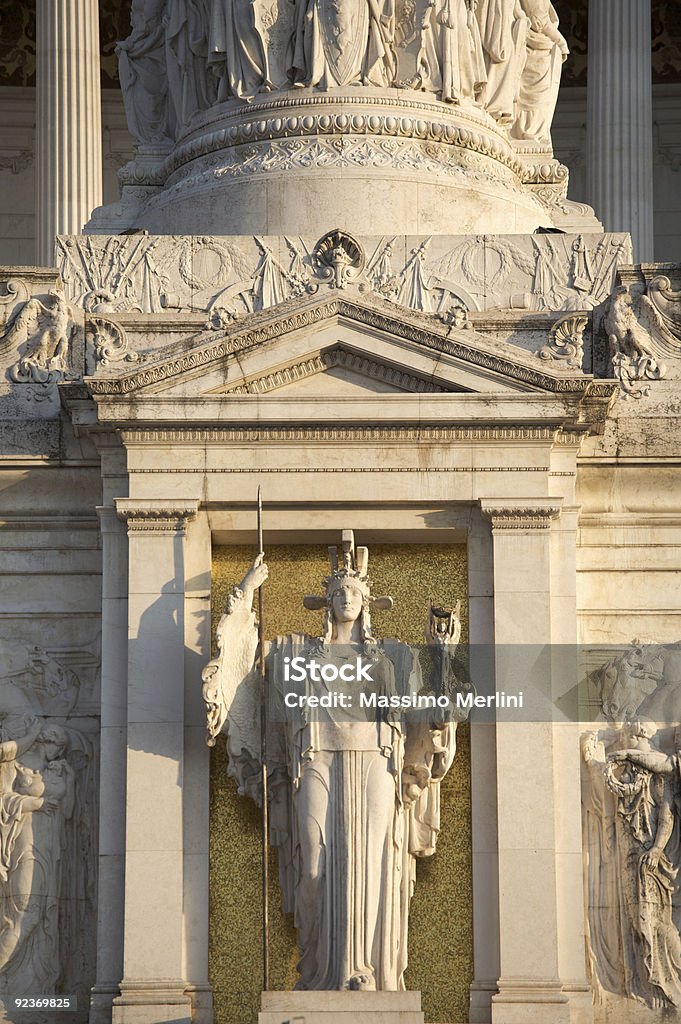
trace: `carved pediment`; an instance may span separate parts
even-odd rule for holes
[[[582,396],[592,382],[579,371],[555,366],[520,347],[485,337],[470,327],[456,328],[431,315],[404,310],[354,297],[297,301],[238,320],[218,330],[205,329],[184,341],[145,355],[135,366],[118,363],[86,381],[92,395],[162,395],[177,398],[258,395],[285,390],[287,396],[341,395],[353,391],[400,393],[547,393]]]
[[[288,396],[340,395],[368,391],[374,393],[437,393],[470,391],[452,382],[409,371],[404,366],[392,365],[361,352],[351,350],[339,344],[305,358],[296,360],[278,368],[234,380],[217,393],[234,395],[267,394],[284,388]]]

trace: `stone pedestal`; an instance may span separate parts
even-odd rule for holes
[[[652,167],[653,135],[651,50],[651,0],[593,0],[589,5],[589,39],[587,117],[587,196],[608,232],[624,229],[632,233],[635,261],[651,261],[653,257],[653,172]]]
[[[92,0],[46,0],[38,6],[36,86],[37,107],[36,124],[36,159],[37,263],[53,265],[55,234],[79,232],[94,208],[102,201],[102,181],[101,114],[98,5]]]
[[[417,991],[406,992],[303,991],[299,992],[263,992],[258,1024],[423,1024],[424,1016],[421,1010],[421,993]]]
[[[319,235],[335,222],[352,233],[362,233],[369,224],[375,234],[393,234],[397,223],[406,234],[532,232],[540,226],[598,233],[602,227],[589,209],[566,201],[568,170],[553,159],[550,149],[526,147],[512,139],[487,112],[472,104],[446,104],[411,89],[379,89],[360,85],[326,92],[296,90],[258,97],[251,103],[229,102],[215,106],[191,122],[170,152],[142,146],[120,177],[125,190],[121,202],[96,210],[85,231],[91,235],[132,226],[155,233]]]

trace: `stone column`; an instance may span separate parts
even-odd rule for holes
[[[557,571],[556,559],[567,544],[554,543],[554,531],[560,531],[561,498],[482,499],[481,509],[492,525],[494,596],[495,675],[497,690],[525,689],[526,704],[530,704],[529,680],[533,677],[546,689],[548,699],[496,724],[500,978],[497,993],[492,999],[492,1024],[569,1024],[578,1019],[583,1024],[592,1018],[590,987],[586,979],[581,864],[581,835],[579,753],[575,724],[567,722],[567,740],[552,701],[565,687],[564,645],[567,634],[559,620],[566,613],[565,576]]]
[[[496,764],[496,729],[493,723],[474,722],[471,726],[471,782],[474,978],[470,988],[470,1024],[491,1024],[491,997],[496,993],[500,973],[499,954],[499,891]],[[471,512],[468,539],[468,580],[470,667],[472,679],[483,677],[494,642],[494,589],[493,554],[489,534],[489,524],[475,507]]]
[[[185,730],[185,532],[187,522],[197,516],[198,500],[116,499],[117,514],[127,523],[129,543],[128,626],[128,677],[124,932],[123,979],[113,1007],[112,1024],[190,1024],[194,1017],[186,978],[184,900],[185,873],[184,798]]]
[[[95,441],[101,462],[103,504],[98,509],[102,554],[101,683],[100,775],[99,800],[97,959],[95,984],[91,991],[89,1024],[111,1024],[112,1001],[118,994],[123,971],[123,925],[125,858],[127,695],[128,545],[125,527],[115,512],[114,498],[127,494],[128,480],[125,452],[116,431],[95,433]]]
[[[91,993],[89,1024],[110,1024],[112,1003],[118,993],[123,971],[123,959],[126,789],[125,784],[127,716],[127,614],[128,576],[127,541],[124,525],[118,518],[114,506],[105,506],[98,509],[102,542],[102,596],[100,786],[99,816],[97,964],[96,981]]]
[[[590,0],[588,33],[587,146],[587,198],[608,231],[631,231],[635,261],[652,261],[654,257],[653,234],[653,174],[652,163],[653,141],[651,42],[651,0]]]
[[[36,260],[38,264],[51,266],[54,262],[54,239],[56,234],[80,232],[94,208],[102,203],[102,150],[98,4],[93,0],[40,0],[37,13],[36,70],[37,111],[36,116]]]

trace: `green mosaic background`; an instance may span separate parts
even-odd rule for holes
[[[470,763],[469,729],[459,726],[456,761],[442,784],[441,832],[435,857],[418,862],[416,891],[411,904],[407,988],[421,990],[426,1022],[456,1024],[468,1020],[468,988],[473,976]],[[224,743],[218,743],[211,756],[210,881],[210,979],[214,988],[215,1024],[256,1024],[261,988],[260,928],[261,924],[259,812],[250,800],[237,796],[235,783],[227,775]],[[462,643],[467,640],[466,545],[374,545],[370,547],[369,569],[374,595],[389,594],[395,599],[395,610],[371,615],[377,637],[393,636],[414,644],[422,643],[428,597],[445,604],[462,599]],[[316,546],[271,546],[266,551],[271,575],[265,589],[265,631],[268,638],[294,631],[316,633],[321,629],[322,613],[305,611],[301,603],[305,593],[321,593],[320,582],[329,570],[324,547]],[[270,988],[289,989],[295,986],[297,953],[293,925],[281,912],[275,851],[270,852]],[[253,547],[234,546],[214,548],[212,608],[214,624],[223,610],[229,586],[241,580],[254,554]]]

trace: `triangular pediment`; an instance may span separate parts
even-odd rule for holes
[[[427,367],[420,373],[398,361],[388,361],[366,351],[338,343],[288,361],[278,366],[272,366],[270,361],[250,373],[232,374],[226,385],[217,389],[213,394],[246,395],[250,394],[261,395],[284,391],[287,397],[338,396],[347,395],[354,396],[364,393],[376,394],[434,393],[470,391],[450,380],[427,374]]]
[[[529,351],[484,337],[471,328],[455,328],[432,316],[353,296],[312,300],[298,300],[245,317],[217,330],[204,329],[186,340],[148,354],[137,364],[106,370],[86,382],[93,395],[165,396],[187,399],[274,395],[293,399],[372,395],[445,394],[584,393],[590,381],[582,375],[553,370]]]

